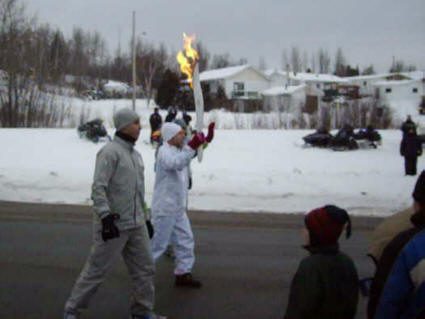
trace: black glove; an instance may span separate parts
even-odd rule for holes
[[[120,216],[119,214],[108,214],[107,216],[101,219],[102,225],[102,238],[105,242],[110,239],[116,238],[120,236],[119,230],[115,224],[114,222],[115,220],[119,220]]]
[[[146,225],[148,232],[149,238],[152,239],[154,235],[154,228],[150,220],[148,220],[146,221]]]
[[[192,177],[189,177],[188,189],[190,190],[192,187]]]

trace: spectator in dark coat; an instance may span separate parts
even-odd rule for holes
[[[151,128],[151,133],[150,138],[151,144],[152,144],[154,140],[153,135],[154,137],[154,132],[160,130],[162,123],[162,118],[160,114],[159,115],[159,110],[157,107],[154,109],[154,113],[152,113],[149,119],[150,124]]]
[[[185,110],[182,114],[182,117],[184,121],[186,124],[186,126],[189,126],[192,119],[192,118]]]
[[[175,107],[171,106],[168,110],[167,117],[166,115],[165,122],[172,122],[176,119],[177,113],[177,109],[176,111]]]
[[[403,137],[400,146],[400,154],[404,157],[405,161],[405,174],[408,175],[413,175],[413,176],[417,174],[417,157],[422,155],[422,144],[418,138],[415,130],[411,128]]]
[[[351,319],[355,317],[358,300],[358,276],[353,260],[339,250],[338,240],[346,224],[347,239],[351,234],[351,226],[350,219],[346,211],[335,206],[329,205],[309,212],[305,218],[306,248],[311,255],[302,260],[292,281],[287,309],[284,319],[299,319],[303,318],[328,319]]]
[[[403,136],[409,132],[411,130],[413,130],[416,134],[416,125],[414,121],[412,120],[410,115],[408,115],[406,121],[403,122],[401,127],[402,133],[403,131]]]
[[[368,305],[368,318],[382,319],[405,318],[422,319],[425,312],[425,201],[425,171],[423,171],[417,181],[413,194],[415,213],[412,215],[411,220],[413,227],[398,234],[385,248],[378,264],[374,280],[372,284],[370,297]]]

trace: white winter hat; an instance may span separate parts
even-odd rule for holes
[[[164,123],[161,129],[161,135],[163,139],[163,141],[167,142],[173,138],[175,136],[182,130],[181,126],[172,122],[168,122]]]
[[[132,124],[134,122],[139,119],[139,115],[134,111],[128,108],[123,108],[125,109],[121,109],[114,114],[113,119],[116,130],[119,131],[128,125]]]

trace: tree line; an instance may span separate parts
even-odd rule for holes
[[[37,20],[29,15],[22,0],[0,0],[0,126],[6,127],[27,126],[47,126],[62,122],[69,112],[66,106],[54,107],[58,103],[57,96],[61,94],[65,95],[74,94],[81,96],[88,90],[101,88],[106,79],[110,79],[130,83],[132,75],[131,42],[123,47],[119,44],[112,54],[99,31],[88,31],[76,26],[68,37],[59,29],[44,23],[40,24]],[[140,94],[149,100],[154,98],[159,105],[165,107],[171,103],[186,105],[191,103],[190,92],[181,89],[179,85],[181,78],[175,57],[177,52],[170,51],[163,43],[157,44],[151,43],[140,36],[136,40],[137,83],[141,89]],[[296,72],[306,71],[324,73],[334,73],[341,76],[360,74],[358,67],[350,66],[341,49],[337,50],[332,68],[329,51],[320,48],[317,53],[310,55],[296,47],[292,47],[289,55],[285,49],[282,54],[282,68]],[[200,71],[248,63],[246,58],[235,59],[228,53],[212,54],[202,42],[197,42],[196,47],[201,57],[199,63]],[[401,61],[394,61],[391,70],[396,71],[410,70],[414,67]],[[374,73],[372,64],[360,73],[369,74]],[[266,61],[260,57],[260,69],[266,69]],[[219,94],[218,99],[224,97]]]

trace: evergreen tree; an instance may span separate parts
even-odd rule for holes
[[[173,105],[176,99],[176,96],[179,90],[180,81],[178,75],[174,72],[169,69],[167,69],[164,73],[160,82],[155,100],[156,104],[162,108],[167,108],[172,105]]]

